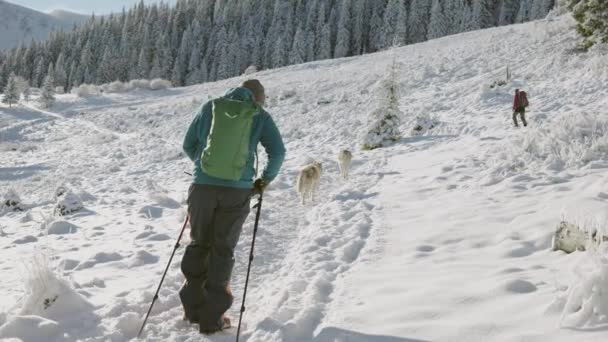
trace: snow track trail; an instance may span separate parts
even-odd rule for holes
[[[602,114],[608,106],[608,62],[601,50],[582,55],[572,52],[577,41],[569,16],[469,33],[359,57],[315,62],[253,74],[266,85],[267,107],[281,131],[288,151],[282,171],[265,195],[247,299],[242,340],[252,342],[349,341],[396,342],[441,341],[602,341],[606,332],[604,326],[566,330],[558,327],[567,289],[576,279],[572,271],[588,258],[582,252],[569,255],[550,251],[551,234],[562,214],[583,216],[606,211],[607,200],[608,121]],[[0,108],[0,196],[13,187],[25,205],[26,212],[0,211],[0,270],[3,274],[0,308],[0,339],[15,337],[25,341],[133,342],[148,308],[186,216],[186,198],[192,164],[182,152],[181,141],[197,107],[243,81],[236,79],[156,92],[142,91],[85,98],[61,94],[51,112],[31,107]],[[189,239],[187,231],[175,256],[145,330],[143,341],[234,341],[231,333],[201,336],[197,326],[184,322],[178,291],[184,281],[179,264]],[[376,91],[394,57],[397,62],[404,137],[389,148],[361,152],[358,145],[370,112],[379,104]],[[255,217],[249,216],[235,252],[236,261],[231,286],[236,301],[228,314],[237,323]],[[313,203],[302,206],[294,186],[300,168],[314,160],[324,164],[320,190]],[[528,129],[511,129],[511,95],[515,87],[527,90],[531,100]],[[68,188],[81,199],[85,209],[65,216],[54,215],[55,191],[60,185]],[[411,137],[412,122],[417,113],[430,113],[439,123],[428,135]],[[339,149],[353,150],[354,158],[349,180],[341,180],[336,159]],[[502,79],[507,64],[515,75],[508,85],[489,87]],[[88,317],[92,326],[74,326],[73,317]],[[580,89],[578,96],[571,96],[571,89]]]

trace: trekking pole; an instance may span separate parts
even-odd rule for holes
[[[166,275],[171,264],[173,258],[177,250],[180,246],[180,242],[186,227],[189,221],[189,216],[187,216],[172,253],[168,263],[164,272],[153,299],[146,316],[140,329],[137,336],[139,338],[143,331],[156,300],[158,299],[158,295]]]
[[[259,196],[258,203],[253,208],[257,208],[254,226],[252,241],[250,250],[249,263],[247,271],[246,279],[243,296],[242,305],[240,310],[240,314],[236,338],[236,342],[240,341],[239,340],[242,320],[245,309],[245,303],[248,285],[252,263],[254,256],[254,251],[255,241],[257,233],[261,210],[263,198],[263,189]]]

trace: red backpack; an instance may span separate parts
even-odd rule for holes
[[[518,107],[524,107],[524,108],[528,107],[529,103],[527,97],[527,93],[524,91],[520,91],[519,94],[519,102],[520,106]]]

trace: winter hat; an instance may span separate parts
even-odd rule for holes
[[[265,101],[265,90],[263,86],[259,80],[255,79],[251,79],[244,81],[240,86],[240,87],[249,89],[253,94],[256,102],[261,105],[264,105]]]

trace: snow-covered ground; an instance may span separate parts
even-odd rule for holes
[[[288,155],[282,171],[265,198],[248,298],[243,341],[605,341],[607,332],[605,303],[598,303],[594,313],[587,304],[576,306],[577,299],[595,293],[595,302],[608,287],[586,286],[573,295],[573,285],[606,283],[595,253],[579,252],[569,255],[551,250],[551,238],[562,217],[584,221],[604,215],[608,198],[608,115],[608,58],[597,51],[585,55],[574,52],[577,39],[570,17],[463,34],[397,49],[394,53],[400,65],[401,109],[405,114],[402,130],[408,131],[416,113],[429,113],[441,124],[426,135],[404,138],[392,147],[366,152],[357,148],[369,112],[376,106],[375,87],[387,72],[394,52],[306,64],[258,73],[270,97],[268,106],[286,140]],[[0,107],[0,193],[13,189],[23,202],[24,212],[4,211],[0,217],[0,269],[2,273],[0,311],[0,338],[18,337],[24,341],[125,341],[135,338],[185,218],[185,200],[191,164],[181,151],[181,140],[199,103],[241,82],[240,78],[185,88],[157,91],[140,91],[84,99],[62,94],[52,111],[37,110],[34,104],[14,108]],[[178,264],[184,249],[179,249],[144,334],[147,341],[232,341],[230,332],[202,338],[197,329],[184,322],[177,292],[183,281]],[[300,206],[294,187],[298,169],[313,158],[324,163],[320,194],[313,205]],[[229,314],[237,320],[252,229],[252,216],[239,243],[232,287],[237,299]],[[511,94],[516,87],[527,90],[531,104],[528,129],[511,127]],[[355,156],[350,180],[340,179],[335,156],[340,148],[352,148]],[[62,217],[55,213],[56,202],[80,204],[85,208]],[[491,90],[489,85],[502,79],[508,65],[514,80]]]

